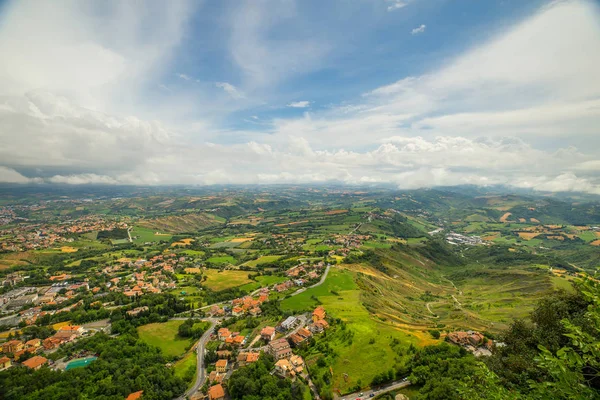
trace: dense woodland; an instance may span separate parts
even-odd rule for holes
[[[86,350],[98,355],[98,359],[84,368],[79,368],[61,372],[44,367],[34,372],[24,367],[14,367],[0,373],[0,386],[3,391],[2,399],[30,399],[51,400],[84,398],[89,399],[110,399],[121,400],[132,392],[144,390],[144,399],[156,400],[173,398],[182,393],[186,386],[182,379],[175,376],[172,370],[165,366],[166,361],[158,349],[148,345],[129,335],[112,338],[104,334],[96,334],[95,336],[79,341],[69,349],[73,352]]]

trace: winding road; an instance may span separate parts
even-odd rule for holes
[[[198,341],[195,345],[197,360],[196,380],[193,386],[187,390],[184,394],[176,399],[179,400],[183,400],[189,396],[197,392],[202,385],[203,385],[206,378],[206,371],[204,367],[204,357],[205,347],[210,337],[213,332],[216,325],[220,320],[212,318],[203,319],[203,320],[211,322],[211,325]]]

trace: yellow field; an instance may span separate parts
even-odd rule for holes
[[[58,330],[62,327],[64,326],[68,326],[69,325],[71,321],[63,321],[65,322],[60,322],[52,325],[52,328],[56,330]]]
[[[538,219],[534,218],[530,218],[530,221],[534,223],[540,223],[540,221]]]
[[[590,243],[593,246],[600,246],[600,239],[598,240],[596,240]]]
[[[507,218],[508,219],[512,214],[513,213],[507,212],[500,218],[500,222],[508,222]]]
[[[77,250],[79,249],[69,246],[64,246],[60,248],[61,252],[66,253],[71,253],[79,251]]]
[[[518,232],[519,237],[526,240],[530,240],[534,238],[540,234],[541,233],[533,232]]]
[[[185,273],[188,274],[197,274],[201,273],[201,269],[196,267],[192,268],[185,268]]]
[[[187,238],[185,239],[183,239],[177,242],[172,243],[171,246],[171,247],[180,246],[187,246],[191,244],[194,240],[195,239]]]
[[[245,238],[235,238],[231,240],[230,241],[230,242],[235,243],[241,243],[254,240],[252,239],[254,238],[247,237],[243,237]]]

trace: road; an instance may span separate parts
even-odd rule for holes
[[[194,385],[189,389],[181,396],[176,399],[179,400],[183,400],[187,397],[197,392],[202,385],[203,385],[206,378],[206,371],[204,367],[204,357],[205,347],[210,337],[213,332],[216,325],[219,321],[219,319],[209,318],[204,320],[208,320],[211,324],[211,325],[195,345],[197,360],[196,380]]]
[[[340,397],[335,394],[334,398],[344,400],[369,399],[371,395],[377,396],[391,391],[400,389],[411,385],[410,381],[396,381],[370,390],[366,390],[361,392],[357,392]],[[362,393],[362,396],[359,395]]]

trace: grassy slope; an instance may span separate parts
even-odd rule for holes
[[[373,317],[361,303],[361,292],[354,280],[355,274],[350,271],[337,268],[333,268],[324,284],[282,301],[282,309],[296,311],[310,309],[316,305],[313,295],[321,302],[329,315],[341,319],[347,323],[347,328],[355,333],[351,344],[338,338],[330,339],[329,344],[337,355],[330,361],[333,372],[333,387],[338,389],[343,393],[347,392],[360,380],[363,386],[368,385],[376,374],[386,371],[394,365],[396,355],[390,346],[392,336],[405,345],[416,342],[416,339]],[[319,354],[314,354],[311,359],[315,359]],[[348,374],[348,380],[344,379],[344,374]]]
[[[186,349],[192,342],[191,340],[177,337],[178,328],[184,321],[176,320],[163,323],[154,323],[141,326],[137,328],[140,339],[149,344],[160,348],[163,353],[168,357],[174,357],[179,356],[185,353]]]

